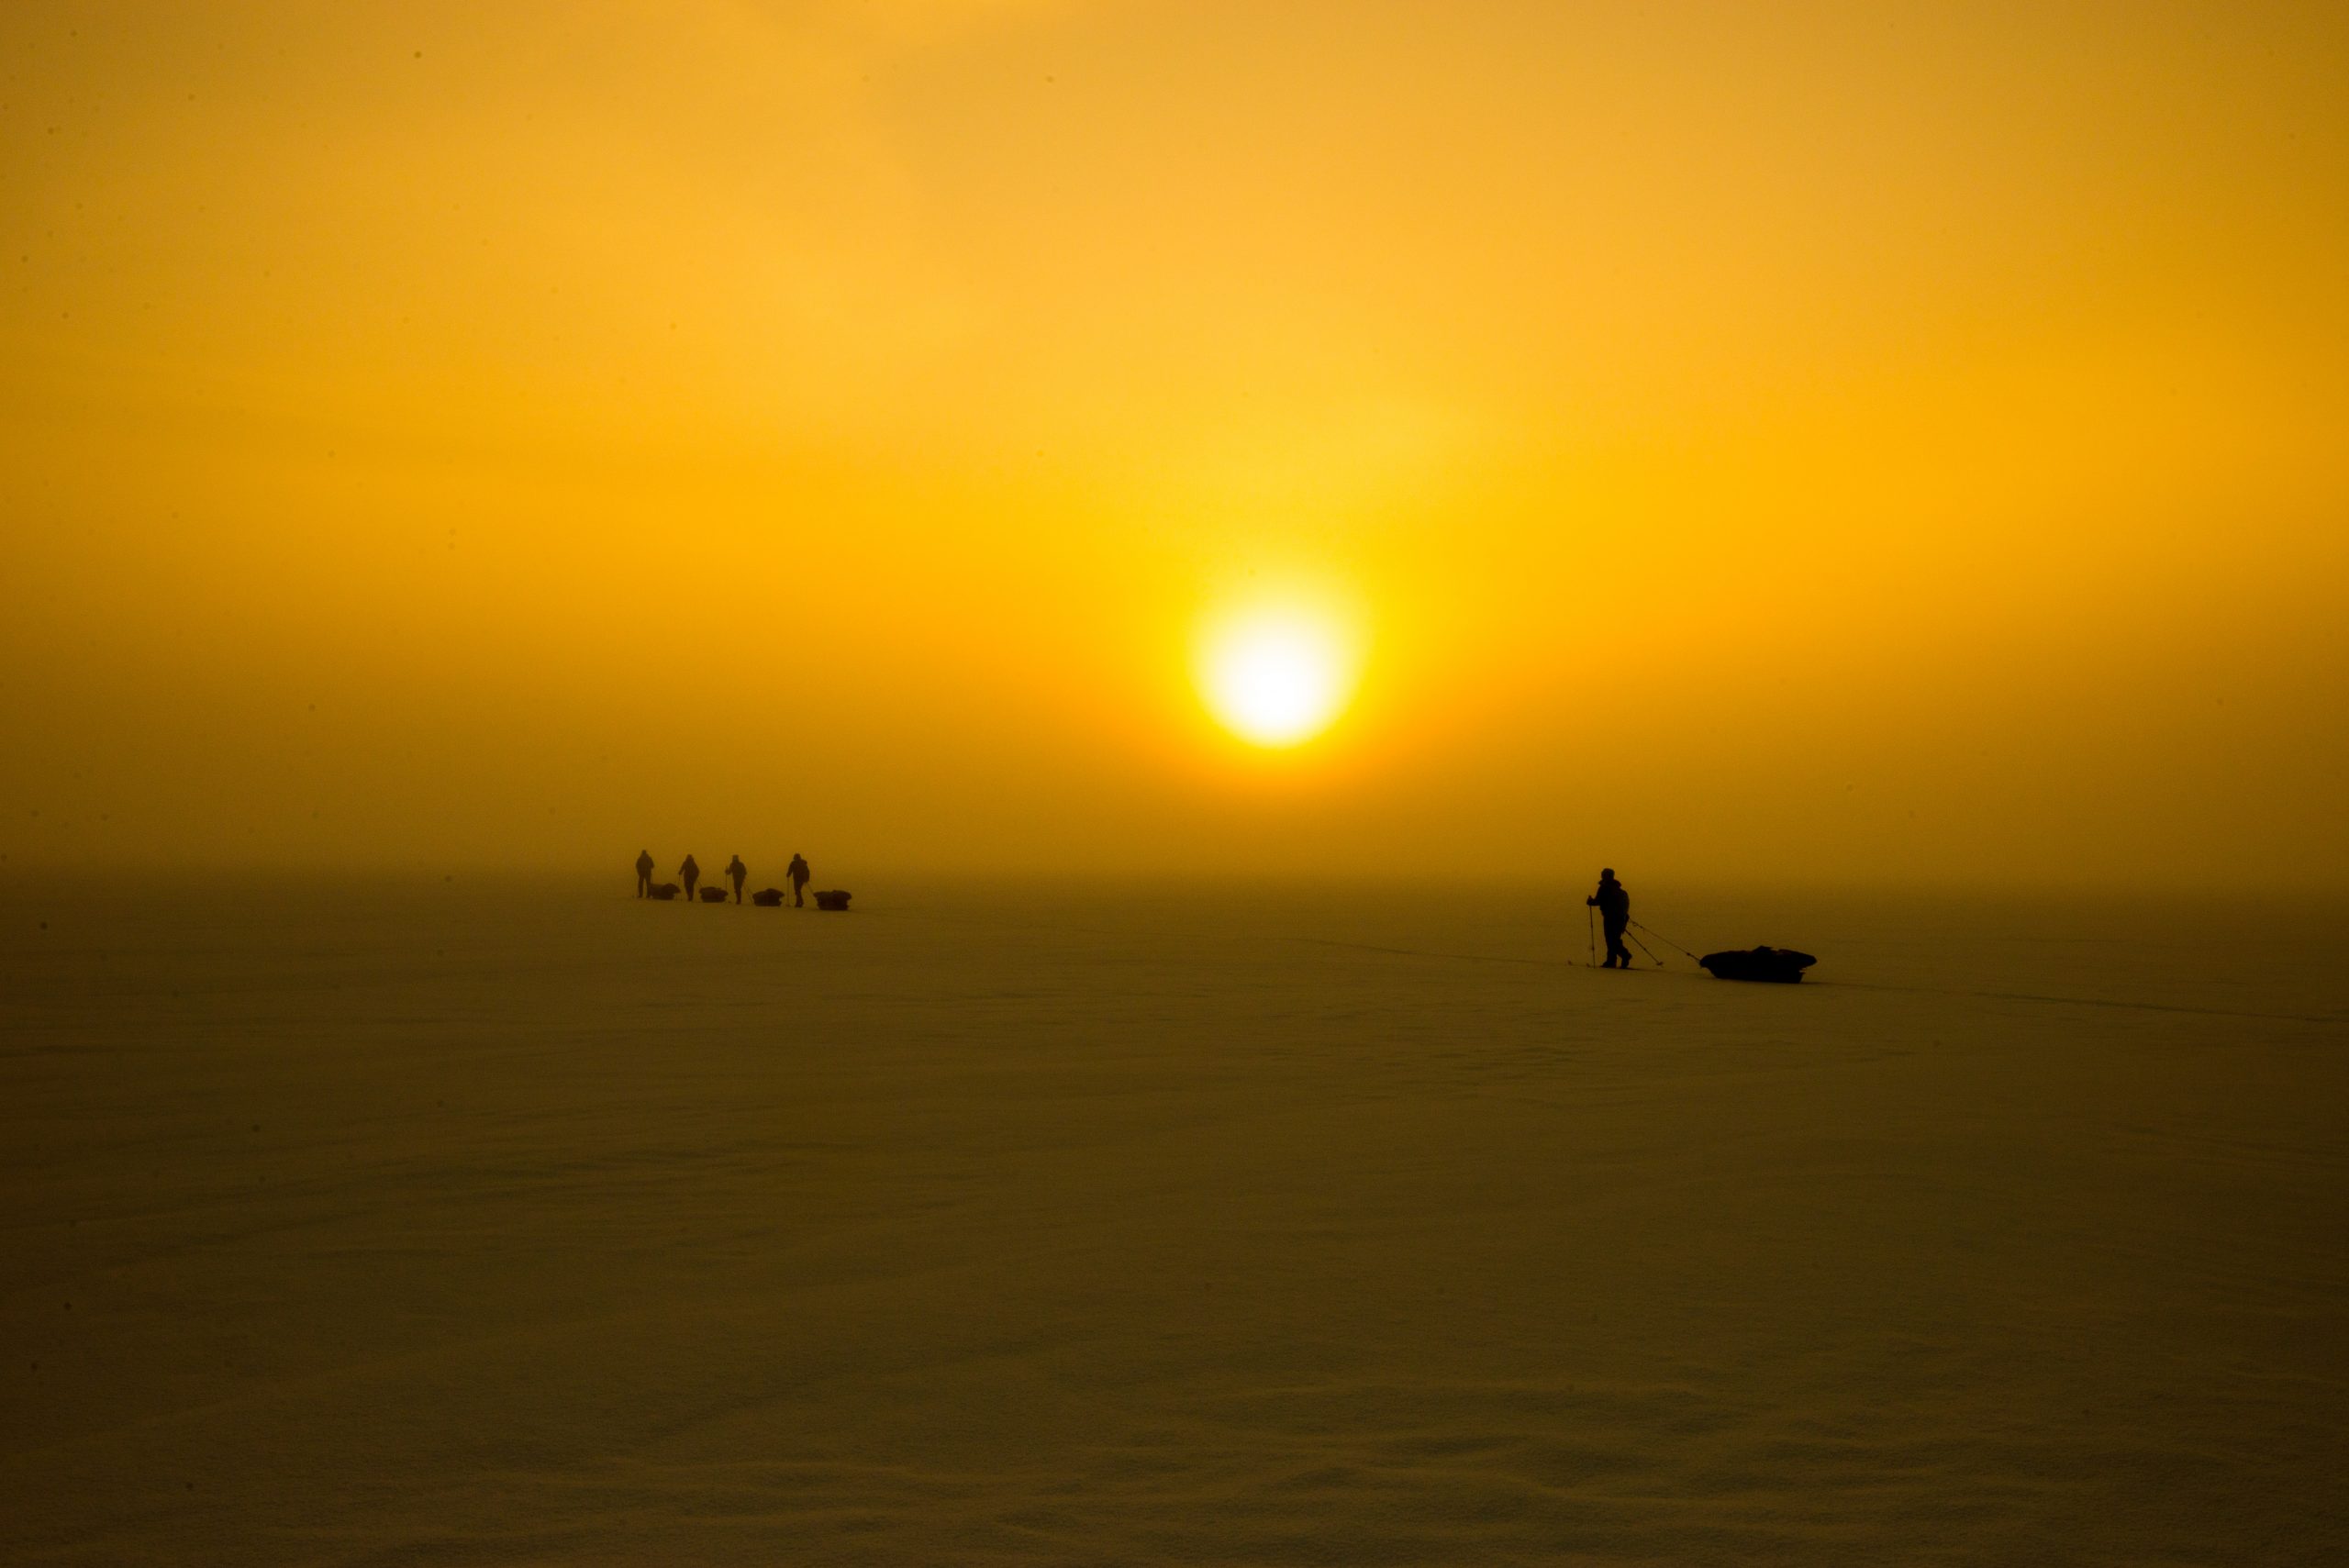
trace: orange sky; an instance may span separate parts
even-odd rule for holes
[[[576,865],[807,853],[825,868],[1560,874],[1913,882],[2348,884],[2349,10],[2320,6],[1147,5],[955,0],[834,5],[45,6],[0,8],[0,558],[11,605],[0,632],[0,846],[13,864]],[[1195,628],[1235,606],[1296,601],[1343,617],[1365,650],[1356,701],[1319,740],[1268,753],[1219,730],[1191,684]]]

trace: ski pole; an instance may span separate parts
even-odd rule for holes
[[[1586,919],[1588,948],[1588,966],[1597,968],[1595,911],[1586,906]]]

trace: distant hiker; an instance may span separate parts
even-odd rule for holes
[[[691,903],[696,897],[696,884],[699,879],[700,872],[695,858],[689,852],[680,867],[679,875],[683,884],[686,900]]]
[[[648,849],[640,852],[635,863],[637,874],[637,897],[643,898],[652,896],[652,877],[655,868],[655,862]]]
[[[793,902],[795,906],[804,906],[804,890],[812,874],[807,863],[800,854],[796,851],[787,868],[787,878],[793,888]]]
[[[735,903],[739,905],[742,902],[742,891],[747,876],[747,868],[737,853],[730,860],[725,870],[725,873],[732,884]]]
[[[1610,868],[1604,868],[1594,895],[1586,900],[1586,905],[1598,909],[1606,940],[1607,956],[1602,967],[1628,969],[1631,965],[1631,955],[1622,940],[1629,922],[1630,901],[1628,894]]]

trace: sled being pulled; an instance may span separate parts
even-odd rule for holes
[[[1761,946],[1753,949],[1715,952],[1698,960],[1700,965],[1716,978],[1744,981],[1789,984],[1800,982],[1804,971],[1818,961],[1811,955],[1790,950]]]

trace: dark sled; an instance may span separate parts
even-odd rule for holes
[[[656,900],[675,900],[681,892],[679,885],[674,883],[663,883],[651,887],[649,895]]]
[[[1801,981],[1805,970],[1818,962],[1813,956],[1795,951],[1763,946],[1749,950],[1715,952],[1698,960],[1699,964],[1716,978],[1752,982],[1792,984]]]
[[[698,891],[698,896],[701,901],[707,903],[721,903],[726,901],[728,895],[722,886],[703,886]]]
[[[852,895],[846,890],[825,890],[817,892],[813,895],[818,909],[825,911],[844,912],[848,910]]]
[[[785,895],[781,889],[770,887],[752,893],[751,899],[753,905],[763,907],[778,907],[784,903]]]

